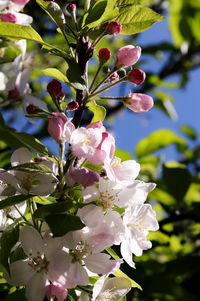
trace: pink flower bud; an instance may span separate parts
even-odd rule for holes
[[[76,9],[76,4],[72,3],[68,4],[66,8],[69,13],[75,13]]]
[[[17,18],[14,14],[10,13],[5,13],[7,14],[3,14],[0,18],[2,22],[6,22],[15,23],[17,22]]]
[[[97,121],[97,122],[92,123],[86,126],[87,130],[89,128],[99,128],[103,127],[103,123],[101,121]]]
[[[111,56],[111,53],[109,49],[107,48],[102,48],[99,50],[99,54],[98,54],[100,62],[101,63],[103,64],[109,60]]]
[[[16,4],[20,5],[24,5],[30,1],[28,0],[12,0],[12,2],[14,2]]]
[[[8,98],[13,99],[18,99],[20,95],[20,94],[17,88],[13,89],[8,91]]]
[[[100,178],[99,174],[86,168],[77,169],[73,168],[70,172],[70,175],[76,183],[78,183],[84,186],[84,187],[93,185],[98,183],[100,179]]]
[[[133,93],[129,95],[128,96],[124,102],[127,107],[133,111],[137,113],[141,113],[146,112],[152,108],[154,104],[152,97],[145,94],[137,93]]]
[[[50,135],[54,138],[57,143],[69,141],[71,134],[74,130],[75,128],[71,121],[67,117],[64,113],[52,113],[53,116],[48,120],[48,131]]]
[[[114,35],[118,34],[120,33],[122,29],[122,26],[119,22],[113,21],[109,23],[108,24],[108,33]]]
[[[68,103],[67,109],[71,111],[77,110],[79,107],[79,105],[77,101],[70,101],[72,102]]]
[[[112,82],[119,80],[119,76],[117,72],[115,72],[110,76],[109,80]]]
[[[28,114],[35,114],[36,112],[36,108],[33,104],[29,104],[26,108],[27,115]]]
[[[140,69],[135,68],[133,69],[129,72],[127,77],[129,81],[133,82],[134,84],[139,85],[143,83],[146,77],[146,75],[144,71]]]
[[[60,82],[58,80],[54,79],[52,81],[48,83],[47,88],[47,90],[51,96],[52,95],[59,96],[62,91],[62,86]]]
[[[116,55],[116,58],[115,65],[117,68],[126,67],[130,66],[136,63],[140,57],[141,55],[141,48],[138,46],[135,47],[131,45],[127,45],[119,49]]]
[[[57,301],[61,301],[65,300],[68,294],[68,292],[66,288],[60,285],[51,283],[52,284],[47,285],[46,288],[46,296],[49,301],[51,301],[53,296],[56,296]]]

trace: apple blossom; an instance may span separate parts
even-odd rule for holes
[[[48,131],[50,135],[54,138],[57,143],[62,143],[70,140],[70,138],[75,128],[74,124],[70,121],[72,120],[68,118],[67,117],[64,113],[52,113],[52,117],[48,120]]]
[[[141,55],[141,48],[138,46],[127,45],[119,49],[116,55],[115,65],[117,68],[126,67],[130,66],[136,63],[139,59]]]
[[[152,97],[148,95],[139,93],[132,93],[128,95],[124,102],[125,106],[126,106],[133,111],[137,113],[143,113],[148,111],[153,107],[154,103]]]
[[[148,241],[146,237],[149,231],[156,231],[160,228],[156,219],[156,213],[149,204],[144,204],[142,205],[131,206],[126,209],[123,218],[123,222],[125,226],[125,235],[121,245],[121,253],[124,259],[130,266],[135,267],[135,265],[132,261],[132,253],[137,256],[141,256],[144,250],[150,249],[152,245],[150,241]]]
[[[10,285],[21,286],[26,286],[26,296],[28,301],[42,301],[46,294],[46,287],[49,283],[49,281],[59,283],[61,287],[66,288],[64,289],[75,287],[76,284],[70,279],[67,273],[68,267],[67,258],[66,254],[62,249],[63,243],[61,238],[52,238],[48,231],[43,238],[41,236],[37,230],[30,226],[26,226],[21,228],[19,241],[20,240],[23,250],[28,257],[25,259],[16,261],[10,264],[10,276],[5,272],[5,277]]]

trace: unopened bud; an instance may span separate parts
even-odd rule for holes
[[[54,79],[52,81],[48,83],[47,88],[47,90],[51,96],[59,96],[61,94],[62,90],[62,86],[60,82],[58,80]]]
[[[8,98],[11,99],[18,99],[20,95],[20,94],[17,88],[13,89],[8,91]]]
[[[139,93],[130,93],[132,94],[128,95],[124,102],[124,103],[128,108],[137,113],[143,113],[148,111],[153,107],[154,103],[154,102],[151,96],[145,94]]]
[[[24,5],[30,1],[28,0],[12,0],[12,2],[14,2],[16,4],[20,5]]]
[[[17,22],[17,18],[14,14],[10,13],[5,13],[7,14],[3,14],[0,18],[1,21],[4,22],[16,23]]]
[[[135,68],[133,69],[128,73],[127,78],[130,81],[137,85],[139,85],[143,83],[146,77],[146,75],[144,71],[140,69]]]
[[[71,111],[77,110],[79,107],[79,105],[77,101],[70,101],[72,102],[68,103],[67,109]]]
[[[115,65],[117,68],[126,67],[130,66],[136,63],[140,57],[141,55],[141,48],[138,46],[135,47],[131,45],[127,45],[119,49],[116,55],[116,58]]]
[[[99,59],[101,64],[103,64],[109,60],[111,56],[111,53],[109,49],[107,48],[101,48],[99,51],[99,55],[98,53]]]
[[[33,104],[29,104],[26,108],[26,110],[27,114],[31,114],[31,115],[36,113],[36,108]]]
[[[113,82],[119,80],[119,76],[117,72],[115,72],[109,77],[111,78],[109,78],[111,82]]]
[[[108,24],[108,33],[114,35],[118,34],[120,33],[122,29],[122,26],[119,22],[113,21],[109,23]]]
[[[76,4],[72,3],[71,3],[67,5],[66,9],[71,15],[71,13],[75,13],[76,9]]]

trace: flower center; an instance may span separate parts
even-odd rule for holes
[[[87,135],[81,145],[82,147],[86,145],[85,144],[89,145],[90,143],[90,138],[89,140],[90,136],[88,135]]]
[[[73,258],[72,262],[80,261],[84,258],[85,258],[88,253],[88,252],[85,245],[84,246],[83,242],[79,242],[76,247],[75,249],[71,250],[70,249],[70,254]]]
[[[32,257],[29,258],[30,262],[28,264],[30,267],[34,269],[34,271],[38,272],[38,273],[42,271],[44,271],[46,273],[48,272],[48,268],[49,262],[44,254],[42,256],[39,251],[38,253],[37,251],[37,255],[36,257]],[[29,255],[31,256],[31,254]]]
[[[147,228],[143,225],[142,220],[138,220],[140,221],[136,221],[135,223],[133,222],[134,223],[129,223],[128,222],[127,227],[136,228],[141,231],[144,232],[146,229]]]
[[[106,300],[104,301],[109,300],[107,301],[111,300],[116,299],[117,295],[117,294],[118,293],[113,291],[114,288],[110,289],[108,289],[105,291],[99,294],[98,299],[97,297],[97,301],[101,301]]]
[[[105,191],[101,192],[100,193],[100,198],[101,206],[102,206],[104,210],[111,208],[114,206],[114,202],[117,201],[119,201],[118,193],[115,193],[113,189],[110,190],[112,191],[108,191],[107,188]]]
[[[113,168],[121,168],[122,166],[121,159],[117,157],[114,157],[113,161],[111,165]]]
[[[26,173],[28,174],[24,175],[22,179],[21,178],[21,182],[23,187],[24,188],[29,191],[31,189],[33,180],[34,179],[34,175]]]

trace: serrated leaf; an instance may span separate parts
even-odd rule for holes
[[[52,232],[54,237],[59,237],[64,235],[71,231],[74,231],[82,229],[82,228],[86,226],[81,222],[80,218],[77,216],[66,214],[54,214],[46,217],[45,220],[49,226]]]
[[[114,6],[114,3],[115,4],[113,0],[106,0],[108,1],[102,0],[98,0],[100,1],[93,2],[89,9],[83,17],[81,27],[86,27],[91,28],[97,26],[102,23],[113,19],[118,16],[119,12],[117,7]]]
[[[70,202],[58,202],[60,203],[55,203],[47,205],[42,206],[40,207],[34,212],[33,217],[33,218],[37,219],[38,217],[39,219],[42,218],[42,219],[49,215],[55,214],[68,212],[73,206],[74,205]]]
[[[140,5],[131,5],[133,6],[129,6],[120,8],[119,15],[115,20],[116,21],[121,23],[122,25],[122,31],[119,33],[122,34],[126,35],[135,34],[141,32],[151,27],[154,23],[158,21],[162,21],[164,18],[149,8],[144,7]]]
[[[59,5],[56,3],[50,1],[36,0],[36,1],[40,6],[50,17],[61,29],[64,26],[65,22],[65,18],[63,13]]]
[[[22,146],[24,146],[32,149],[44,155],[48,155],[48,149],[37,139],[33,136],[29,134],[25,133],[21,133],[12,128],[5,126],[0,126],[0,137],[1,141],[3,141],[9,146],[14,148],[18,148]]]
[[[186,144],[185,140],[177,135],[171,131],[166,129],[161,129],[156,131],[151,134],[146,138],[143,139],[137,144],[136,149],[136,153],[139,158],[150,154],[155,151],[159,150],[169,145],[174,143],[180,147],[185,148]]]
[[[63,83],[67,83],[69,82],[67,78],[62,72],[55,68],[49,68],[42,70],[42,73],[46,75],[57,79],[63,82]]]
[[[31,163],[27,163],[11,167],[10,170],[15,170],[27,172],[33,172],[33,173],[35,172],[41,174],[52,174],[52,170],[50,169],[46,166],[40,163],[35,163],[29,162]]]
[[[12,226],[3,231],[0,242],[1,246],[1,263],[9,272],[9,267],[8,260],[12,247],[18,242],[19,234],[19,226],[14,227]]]
[[[20,203],[33,197],[33,195],[14,195],[16,196],[9,197],[4,199],[0,201],[0,209],[4,209],[15,205]]]
[[[103,121],[105,119],[106,115],[106,110],[103,106],[97,105],[95,101],[91,101],[88,103],[89,109],[92,113],[93,112],[94,115],[91,122],[92,123],[99,121]]]
[[[41,44],[45,44],[45,43],[39,34],[30,26],[19,25],[17,24],[6,22],[0,22],[0,36],[13,38],[19,40],[17,39],[22,39],[31,40],[35,42],[37,42]]]

